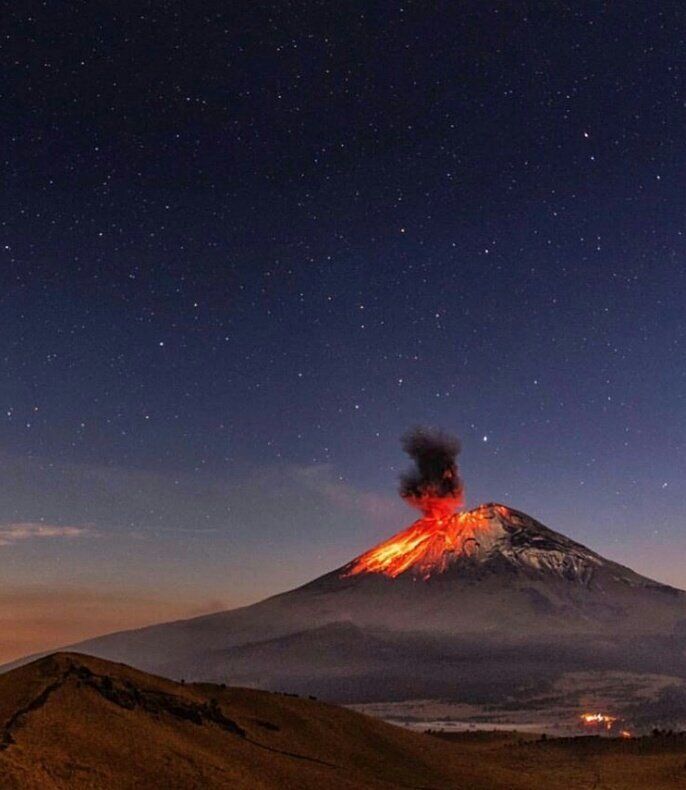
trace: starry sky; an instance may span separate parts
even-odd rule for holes
[[[681,3],[416,2],[46,3],[18,1],[3,21],[3,181],[0,235],[0,660],[108,630],[240,605],[300,584],[351,559],[415,518],[396,495],[398,475],[405,465],[398,438],[410,426],[427,423],[459,434],[468,506],[499,500],[648,575],[685,587],[686,515],[685,121],[686,14]]]

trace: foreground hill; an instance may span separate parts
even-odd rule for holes
[[[274,788],[430,788],[516,790],[557,787],[654,788],[685,786],[686,738],[625,742],[591,739],[561,742],[526,742],[512,736],[468,736],[451,741],[411,732],[336,706],[286,695],[200,684],[178,684],[121,665],[65,652],[47,657],[0,676],[0,786],[5,790],[120,790],[150,788],[231,788],[256,790]]]
[[[498,778],[492,770],[466,764],[451,746],[429,736],[409,732],[364,715],[313,700],[265,692],[208,685],[178,684],[120,665],[76,654],[65,653],[49,656],[0,677],[0,784],[4,790],[46,790],[58,788],[256,788],[491,787],[521,787],[513,770]]]

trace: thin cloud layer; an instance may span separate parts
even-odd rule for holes
[[[92,530],[87,527],[53,525],[51,524],[27,522],[0,524],[0,546],[10,546],[23,541],[48,538],[60,538],[73,539],[92,534]]]

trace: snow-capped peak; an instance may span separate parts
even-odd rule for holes
[[[463,513],[455,513],[446,517],[424,518],[358,557],[343,570],[344,577],[375,573],[395,578],[405,573],[424,579],[446,572],[453,565],[486,565],[500,562],[534,572],[551,573],[564,578],[588,582],[597,567],[604,564],[604,560],[592,551],[553,531],[526,515],[501,504],[489,503]]]

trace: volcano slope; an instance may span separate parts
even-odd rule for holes
[[[114,634],[78,644],[74,649],[177,679],[213,681],[310,694],[341,702],[366,702],[440,697],[493,705],[534,684],[539,690],[566,672],[611,670],[686,678],[683,656],[686,648],[686,593],[646,578],[545,527],[531,517],[502,505],[491,504],[445,518],[424,518],[348,564],[297,589],[236,610]]]
[[[551,787],[586,788],[593,786],[622,789],[680,787],[686,782],[686,736],[630,740],[590,738],[540,741],[506,734],[468,734],[447,739],[407,731],[349,710],[312,700],[248,689],[173,682],[120,665],[70,652],[47,657],[0,676],[0,786],[5,790],[130,790],[144,788],[263,790],[339,788],[428,788],[458,790],[547,790]]]

